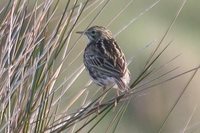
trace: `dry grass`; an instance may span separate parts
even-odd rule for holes
[[[130,86],[130,93],[103,99],[110,92],[110,88],[103,92],[96,92],[92,97],[86,87],[92,83],[90,81],[82,87],[70,101],[64,108],[63,113],[58,110],[63,96],[73,88],[72,84],[75,84],[84,69],[83,65],[75,69],[59,86],[54,86],[58,78],[62,72],[64,61],[69,60],[72,51],[79,42],[80,37],[72,43],[71,39],[74,31],[79,24],[83,23],[87,16],[80,19],[82,14],[86,11],[98,8],[99,11],[88,26],[101,14],[105,7],[110,1],[88,0],[82,1],[76,0],[74,1],[70,0],[66,1],[62,14],[56,15],[59,8],[60,1],[47,0],[41,1],[35,1],[32,5],[30,0],[11,0],[5,4],[0,13],[0,45],[1,49],[0,54],[0,99],[1,105],[0,110],[1,114],[0,121],[0,132],[21,132],[25,133],[36,132],[59,132],[64,131],[79,132],[89,124],[93,125],[88,130],[89,133],[96,127],[103,118],[115,108],[115,114],[110,124],[107,128],[107,132],[113,131],[114,132],[128,105],[131,98],[135,96],[139,92],[170,81],[188,73],[194,72],[194,76],[199,68],[197,67],[168,78],[158,83],[152,82],[162,77],[166,77],[171,73],[178,68],[175,68],[153,79],[145,81],[146,78],[163,67],[157,68],[153,68],[152,66],[166,50],[171,43],[163,44],[163,41],[172,27],[185,3],[181,6],[168,29],[156,46],[154,50],[147,60],[142,73],[136,79]],[[141,16],[147,12],[156,5],[160,1],[156,1],[136,17],[135,17],[118,32],[116,36]],[[82,101],[76,112],[71,113],[69,110],[81,99]],[[80,54],[69,61],[67,66],[69,66],[79,58]],[[164,124],[173,109],[173,107],[160,128],[160,132]],[[118,15],[126,9],[132,1],[130,1],[121,11]],[[177,57],[173,57],[168,63],[172,62]],[[187,85],[180,95],[181,97],[187,87]],[[116,109],[116,99],[119,102]],[[188,85],[193,78],[192,76],[188,82]],[[52,22],[56,25],[52,28]],[[117,18],[117,15],[111,22]],[[68,68],[64,71],[70,71]],[[160,48],[161,44],[164,48]],[[178,103],[178,99],[174,106]],[[129,65],[132,65],[131,60]]]

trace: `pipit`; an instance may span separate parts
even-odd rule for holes
[[[114,88],[117,88],[122,92],[128,91],[128,84],[130,80],[130,76],[129,71],[127,67],[127,63],[124,54],[118,45],[116,41],[112,35],[111,31],[101,26],[93,26],[91,27],[85,31],[77,32],[78,33],[86,35],[89,40],[89,42],[86,47],[84,53],[84,57],[83,61],[85,66],[88,71],[90,76],[95,83],[104,88],[108,86],[114,85]]]

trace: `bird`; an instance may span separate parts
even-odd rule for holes
[[[130,81],[130,74],[125,56],[122,50],[117,43],[113,36],[111,31],[106,28],[102,26],[93,26],[84,31],[81,31],[75,32],[81,34],[86,35],[89,41],[84,51],[83,57],[83,61],[86,69],[88,71],[91,78],[95,83],[105,89],[109,86],[115,86],[112,88],[117,88],[118,91],[123,92],[127,92],[129,89],[128,85]]]

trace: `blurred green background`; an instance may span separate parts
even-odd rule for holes
[[[162,37],[166,31],[183,1],[179,0],[161,0],[158,4],[133,23],[116,37],[116,39],[126,55],[127,59],[133,57],[133,62],[129,67],[133,80],[137,77],[142,70],[145,62],[155,45],[151,45],[147,48],[143,48],[153,41],[158,42]],[[147,90],[142,92],[132,99],[124,116],[119,125],[116,132],[119,133],[125,132],[126,133],[156,133],[172,107],[186,85],[188,80],[192,74],[188,74],[179,78]],[[154,75],[150,77],[147,81],[177,66],[180,67],[178,70],[159,80],[160,81],[167,78],[197,66],[200,62],[200,53],[199,55],[200,47],[200,19],[199,15],[200,9],[200,1],[196,0],[189,0],[184,7],[164,42],[165,45],[172,40],[174,42],[156,63],[155,67],[164,64],[172,58],[181,53],[181,56],[171,63],[168,64]],[[178,133],[182,132],[191,133],[200,133],[200,109],[198,104],[199,102],[200,89],[199,84],[200,78],[198,73],[190,84],[173,111],[171,113],[169,117],[161,131],[163,133]],[[154,0],[134,0],[130,6],[112,23],[108,27],[114,34],[119,31],[133,19],[155,2]],[[129,1],[112,0],[92,25],[99,25],[106,26],[121,10]],[[104,120],[95,132],[99,131],[99,133],[106,131],[102,126],[107,126],[111,120],[112,115]],[[98,10],[97,10],[76,30],[84,30],[90,21]],[[83,37],[82,42],[77,49],[77,53],[85,47],[87,42],[87,39]],[[88,77],[87,72],[83,77]],[[80,57],[80,63],[82,60]]]
[[[133,62],[129,67],[132,77],[132,81],[138,76],[151,52],[155,48],[155,44],[161,39],[172,21],[182,2],[181,0],[161,0],[158,4],[136,20],[126,29],[116,36],[116,39],[118,43],[123,50],[128,60],[133,57]],[[132,99],[124,116],[120,122],[116,132],[119,133],[156,133],[172,107],[186,85],[188,80],[191,76],[191,73],[166,83],[165,83],[142,92]],[[200,9],[200,1],[196,0],[188,0],[184,7],[168,35],[164,41],[164,45],[173,40],[172,44],[159,59],[154,66],[157,67],[163,64],[167,65],[145,81],[147,81],[160,75],[176,67],[180,67],[179,69],[153,83],[156,83],[169,77],[177,74],[197,66],[200,62],[200,19],[199,15]],[[163,133],[178,133],[182,132],[191,133],[200,133],[200,109],[198,104],[200,100],[199,98],[200,92],[199,82],[200,78],[198,72],[194,79],[188,87],[173,111],[171,112],[169,117],[161,131]],[[119,17],[111,23],[108,27],[114,34],[121,30],[125,26],[133,19],[155,2],[154,0],[134,0]],[[95,25],[107,26],[111,21],[130,1],[111,0],[104,10],[92,24]],[[86,37],[82,37],[78,45],[74,50],[66,64],[67,65],[73,57],[81,52],[85,47],[87,43]],[[105,128],[110,122],[113,115],[111,115],[102,121],[95,131],[100,133],[105,132],[106,128]],[[75,29],[79,31],[84,30],[99,10],[97,8],[82,24]],[[81,88],[89,79],[87,72],[84,72],[78,80],[77,84],[73,85],[76,88]],[[73,70],[82,63],[82,53],[78,60],[70,68]],[[167,62],[178,54],[182,54],[176,60],[168,64],[165,63]],[[73,41],[80,36],[75,34],[73,35],[71,40],[73,45]],[[76,90],[70,90],[71,96],[78,91]],[[96,85],[92,84],[89,88],[98,88]],[[84,18],[91,10],[83,14],[82,18]],[[145,46],[153,41],[153,44],[148,47]],[[69,95],[68,98],[65,97],[64,99],[70,99]],[[63,105],[67,103],[63,100]],[[187,129],[184,131],[185,126]]]

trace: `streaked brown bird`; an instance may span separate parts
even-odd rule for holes
[[[128,91],[128,84],[130,80],[129,69],[128,71],[127,64],[124,54],[116,42],[116,41],[113,37],[111,31],[110,31],[104,27],[100,26],[93,26],[83,32],[76,32],[82,34],[83,34],[87,36],[89,40],[89,42],[86,47],[84,53],[84,61],[83,59],[86,69],[88,70],[89,74],[94,82],[99,85],[105,88],[108,86],[115,85],[114,87],[119,89],[121,92]]]

